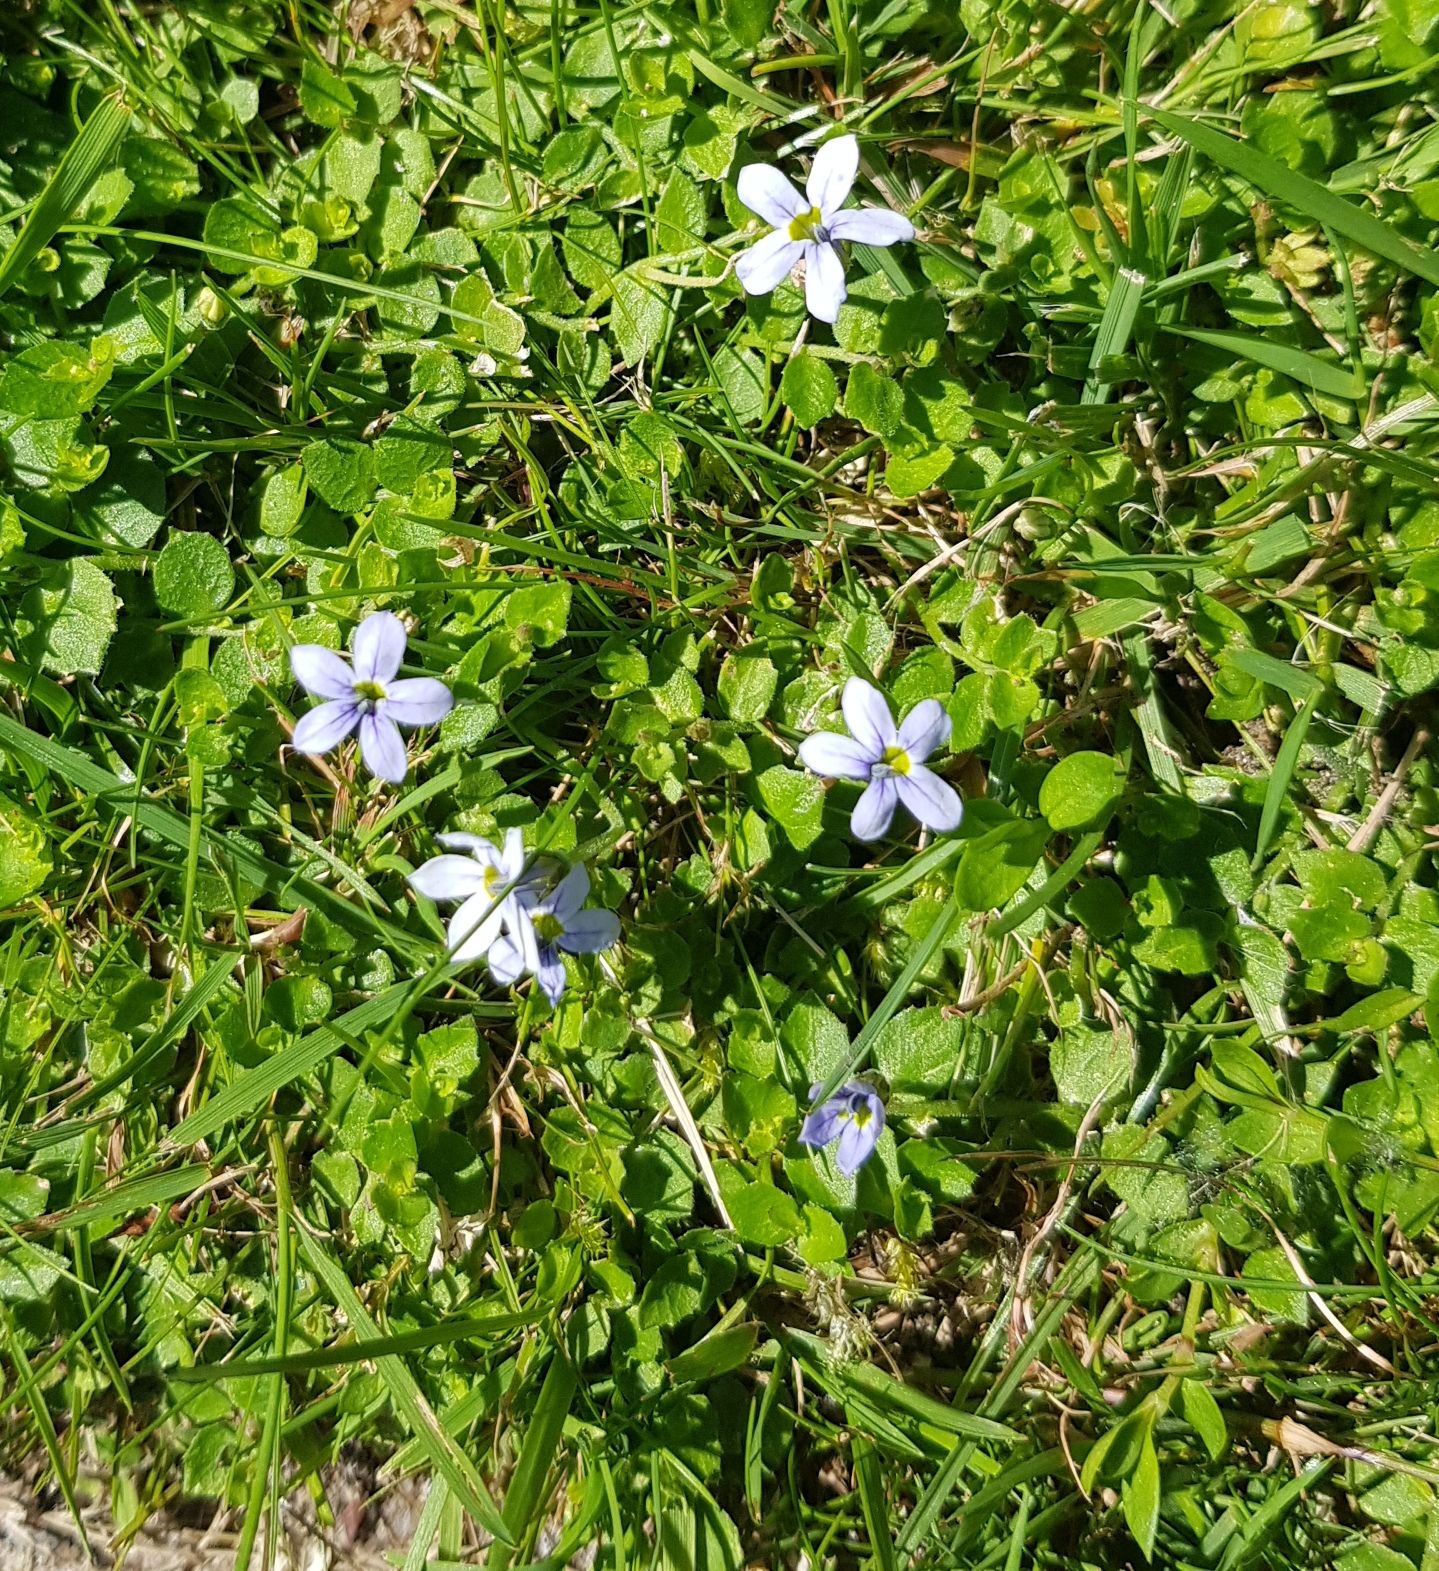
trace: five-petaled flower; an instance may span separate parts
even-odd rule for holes
[[[849,1081],[808,1114],[800,1130],[799,1141],[816,1148],[824,1147],[837,1139],[836,1163],[841,1173],[852,1177],[873,1153],[885,1125],[885,1111],[882,1099],[872,1087],[860,1081]],[[818,1095],[821,1085],[815,1084],[810,1089],[811,1100]]]
[[[851,830],[862,841],[875,841],[886,833],[899,802],[925,827],[942,833],[959,827],[963,806],[955,790],[923,763],[949,737],[952,723],[940,702],[927,698],[911,709],[897,728],[884,694],[860,677],[849,678],[840,702],[851,737],[828,731],[817,732],[802,743],[798,755],[807,768],[819,775],[868,782],[851,816]]]
[[[860,148],[854,135],[843,135],[824,143],[816,153],[803,197],[777,169],[757,164],[745,166],[738,175],[737,192],[740,202],[776,228],[737,259],[735,272],[747,294],[765,294],[773,291],[803,257],[808,311],[820,320],[833,324],[846,297],[844,269],[837,242],[850,241],[882,247],[914,239],[914,227],[904,215],[887,209],[841,209],[855,182]]]
[[[407,638],[403,623],[391,612],[377,612],[364,619],[352,637],[350,663],[323,645],[297,644],[289,652],[294,677],[309,694],[325,701],[305,714],[295,726],[291,745],[299,752],[315,755],[327,753],[358,728],[361,755],[368,770],[379,779],[396,784],[404,782],[408,767],[406,748],[397,726],[418,727],[440,721],[453,707],[453,696],[443,682],[431,677],[395,680],[403,660]]]
[[[544,893],[523,892],[519,900],[525,918],[517,931],[500,936],[489,949],[490,974],[501,984],[513,983],[526,973],[534,974],[552,1006],[557,1005],[566,987],[566,973],[562,954],[598,953],[610,947],[619,939],[619,918],[610,910],[584,907],[591,886],[588,871],[582,863],[576,863],[556,885]]]
[[[503,933],[524,934],[530,920],[522,905],[527,894],[536,893],[534,872],[527,873],[522,831],[514,827],[507,831],[502,849],[480,836],[460,833],[441,834],[438,841],[452,852],[465,851],[468,855],[446,854],[429,859],[409,875],[409,883],[418,893],[434,900],[462,902],[449,921],[448,936],[451,962],[468,963],[485,957]]]

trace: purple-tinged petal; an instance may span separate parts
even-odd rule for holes
[[[310,694],[326,700],[343,700],[352,697],[355,678],[350,666],[342,657],[324,646],[315,644],[298,644],[289,649],[291,668],[296,681]]]
[[[840,700],[844,717],[852,736],[861,746],[872,761],[879,761],[887,748],[897,744],[898,734],[887,702],[882,693],[869,682],[859,677],[849,677]]]
[[[852,1118],[846,1121],[840,1135],[836,1155],[836,1164],[840,1172],[847,1176],[853,1176],[873,1153],[883,1128],[883,1121],[872,1118],[862,1123]]]
[[[348,736],[360,720],[360,712],[353,700],[348,698],[321,704],[307,712],[296,724],[292,738],[292,747],[299,752],[316,755],[328,752]]]
[[[788,179],[772,166],[751,163],[740,170],[735,191],[744,206],[777,228],[785,229],[791,219],[807,211],[809,205]]]
[[[553,891],[540,905],[552,912],[563,928],[567,929],[584,906],[590,889],[590,878],[584,863],[575,863]]]
[[[438,842],[449,849],[471,852],[487,865],[492,865],[499,854],[492,842],[481,836],[463,832],[448,832],[436,835]]]
[[[805,285],[807,310],[817,319],[830,324],[835,322],[847,295],[843,265],[838,251],[833,244],[826,242],[808,242],[804,248],[806,263]]]
[[[417,727],[435,723],[444,718],[453,707],[453,695],[442,681],[432,678],[415,678],[394,681],[387,684],[382,705],[383,713],[392,720],[405,727]]]
[[[862,1108],[867,1110],[871,1119],[877,1121],[879,1129],[883,1129],[886,1119],[886,1115],[884,1103],[878,1092],[866,1083],[855,1081],[848,1084],[844,1089],[849,1094],[851,1113],[859,1113]]]
[[[871,756],[860,742],[834,732],[819,732],[806,739],[799,747],[798,756],[806,768],[818,775],[831,778],[867,780],[877,756]]]
[[[561,948],[571,953],[599,953],[617,942],[620,932],[620,920],[616,913],[599,907],[582,910],[566,924],[564,932],[557,941]]]
[[[913,240],[915,236],[914,226],[906,216],[888,209],[863,208],[849,210],[835,215],[826,225],[833,239],[884,247]]]
[[[958,828],[962,817],[962,803],[957,793],[937,775],[924,766],[913,766],[908,775],[895,777],[899,799],[918,822],[928,829],[938,832],[948,832]]]
[[[420,894],[432,900],[466,900],[485,889],[485,870],[474,858],[456,855],[441,855],[425,861],[408,876],[408,883]]]
[[[739,255],[735,263],[735,273],[747,294],[761,295],[770,293],[786,278],[805,251],[804,243],[789,238],[787,230],[776,229]]]
[[[843,1100],[836,1096],[830,1098],[818,1107],[810,1111],[803,1122],[798,1138],[802,1143],[818,1148],[829,1144],[837,1135],[841,1122],[845,1117],[846,1110]]]
[[[819,209],[826,224],[847,198],[854,184],[858,169],[859,149],[857,138],[852,135],[844,135],[825,142],[817,151],[806,185],[806,194],[811,206]]]
[[[899,726],[898,743],[915,765],[921,763],[950,738],[952,726],[950,718],[938,700],[930,698],[922,701],[909,711]]]
[[[882,837],[889,828],[898,799],[894,777],[885,777],[871,782],[861,795],[851,817],[851,831],[860,841],[871,842]]]
[[[366,767],[374,777],[392,784],[402,784],[408,772],[408,761],[405,745],[398,729],[392,720],[380,714],[367,714],[361,720],[359,730],[360,752]]]
[[[489,892],[480,891],[464,902],[451,919],[447,930],[452,963],[467,963],[484,957],[500,937],[503,925],[500,906]]]
[[[395,614],[386,611],[370,614],[357,628],[351,640],[352,660],[357,681],[386,685],[396,676],[403,660],[407,638],[403,623]]]
[[[563,960],[558,951],[553,948],[547,948],[541,952],[540,963],[535,973],[539,984],[552,1007],[557,1006],[565,990],[567,978]]]
[[[524,955],[513,935],[503,935],[494,941],[488,952],[489,969],[494,980],[501,985],[511,985],[532,968],[526,965]]]

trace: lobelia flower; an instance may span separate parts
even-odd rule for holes
[[[417,892],[429,899],[462,902],[449,921],[448,934],[451,962],[466,963],[484,958],[504,932],[524,936],[530,921],[521,906],[524,896],[534,891],[535,875],[526,873],[526,857],[521,829],[508,829],[502,849],[480,836],[458,833],[437,836],[441,844],[452,851],[467,851],[468,855],[447,854],[431,858],[409,875],[408,881]]]
[[[826,141],[816,152],[803,197],[777,169],[756,163],[740,169],[736,194],[745,206],[776,228],[737,258],[735,272],[747,294],[766,294],[774,290],[802,257],[804,262],[807,310],[817,319],[833,324],[847,295],[838,241],[855,241],[880,248],[914,239],[915,230],[906,216],[888,209],[866,208],[841,210],[853,186],[858,169],[859,143],[852,134]]]
[[[850,1081],[806,1116],[799,1135],[800,1142],[821,1149],[837,1139],[836,1164],[843,1175],[853,1176],[873,1153],[886,1122],[884,1105],[878,1093],[864,1082]],[[811,1100],[818,1095],[821,1085],[815,1084],[810,1089]]]
[[[877,687],[858,677],[849,678],[840,703],[851,736],[822,730],[806,739],[799,748],[799,759],[816,775],[868,781],[851,818],[851,831],[863,842],[879,839],[890,825],[897,803],[902,803],[923,827],[942,832],[957,828],[962,818],[962,803],[954,790],[923,763],[950,736],[951,722],[940,702],[927,698],[911,709],[897,728],[887,701]]]
[[[534,974],[553,1007],[565,991],[566,977],[563,954],[597,953],[610,947],[618,940],[620,925],[616,914],[605,909],[584,907],[591,886],[588,871],[582,863],[576,863],[555,886],[543,894],[525,893],[519,898],[524,919],[519,930],[498,938],[488,952],[491,975],[502,984],[511,984],[527,973]]]
[[[322,645],[302,644],[290,648],[293,676],[309,694],[325,701],[299,719],[291,743],[297,751],[315,756],[330,751],[358,728],[360,752],[367,769],[379,779],[396,784],[405,781],[408,765],[406,748],[397,726],[418,727],[440,721],[453,707],[453,697],[446,685],[434,677],[396,680],[408,641],[402,621],[391,612],[376,612],[361,622],[352,636],[350,662]]]

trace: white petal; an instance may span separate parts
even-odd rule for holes
[[[778,228],[785,229],[791,219],[806,211],[809,205],[786,177],[772,166],[752,164],[742,168],[738,176],[736,189],[739,199],[744,206]]]
[[[441,855],[428,860],[408,875],[408,882],[418,893],[432,900],[466,900],[485,889],[484,868],[471,857],[454,855]]]
[[[854,184],[858,168],[859,144],[854,135],[845,135],[825,142],[817,152],[807,182],[806,192],[811,206],[819,208],[825,223],[837,211],[848,196]]]
[[[870,755],[861,743],[834,732],[819,732],[806,739],[798,749],[800,761],[813,773],[829,778],[867,780],[877,757]]]
[[[356,630],[350,642],[356,681],[385,684],[395,677],[402,663],[407,639],[403,623],[392,612],[377,612],[366,618]]]
[[[912,763],[920,764],[949,738],[952,728],[950,718],[938,700],[932,698],[921,701],[904,718],[899,728],[899,745],[907,754]]]
[[[454,701],[452,693],[444,683],[435,678],[416,678],[389,682],[380,709],[391,720],[408,727],[418,727],[434,723],[442,719],[451,711]]]
[[[784,229],[776,229],[740,255],[735,262],[735,272],[745,291],[750,294],[766,294],[776,288],[788,275],[805,250],[803,242],[791,240]]]
[[[833,324],[846,298],[846,290],[843,265],[837,249],[833,244],[810,242],[804,248],[806,263],[806,302],[810,314],[819,320]]]
[[[850,210],[837,214],[827,225],[832,238],[881,247],[914,240],[915,233],[912,223],[903,215],[888,209],[865,208]]]
[[[912,768],[908,775],[896,777],[895,782],[900,800],[920,824],[936,832],[949,832],[958,827],[962,817],[962,802],[954,789],[928,769],[921,766]]]
[[[616,913],[599,907],[580,911],[567,925],[558,942],[560,947],[571,953],[597,953],[611,947],[619,938],[620,922]]]
[[[354,729],[360,718],[359,710],[352,700],[346,699],[324,703],[309,711],[297,722],[292,737],[292,745],[296,751],[313,755],[323,754],[339,744]]]
[[[524,872],[526,857],[523,840],[523,830],[512,827],[506,831],[502,850],[498,854],[497,865],[503,878],[508,882],[513,882],[521,878]]]
[[[883,694],[867,680],[853,676],[848,679],[842,695],[841,707],[851,734],[872,760],[880,760],[887,748],[897,744],[898,736],[888,704]]]
[[[851,816],[851,832],[859,839],[866,842],[878,840],[889,828],[898,799],[895,777],[885,777],[871,782],[862,794]]]
[[[408,774],[408,760],[405,746],[395,722],[377,714],[368,714],[360,721],[359,736],[361,756],[369,772],[377,778],[392,784],[401,784]]]
[[[340,700],[352,697],[355,678],[350,666],[342,657],[324,646],[313,644],[298,644],[290,649],[291,668],[297,682],[312,695],[328,700]]]
[[[502,935],[494,941],[488,952],[489,967],[494,980],[501,985],[509,985],[518,980],[528,969],[520,947],[511,935]]]
[[[467,963],[487,955],[501,935],[502,927],[501,912],[493,899],[486,891],[474,895],[462,905],[451,919],[448,930],[449,944],[452,962]]]

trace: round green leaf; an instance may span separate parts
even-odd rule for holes
[[[234,589],[234,573],[228,554],[219,541],[206,534],[191,532],[172,535],[155,563],[154,584],[157,597],[164,609],[186,616],[203,616],[220,610],[228,601]]]
[[[1067,756],[1052,769],[1040,787],[1039,808],[1052,829],[1062,831],[1095,827],[1107,818],[1122,795],[1125,780],[1122,766],[1111,755],[1083,750]]]
[[[810,429],[833,412],[838,396],[837,384],[833,372],[825,361],[810,353],[802,351],[787,363],[781,378],[781,398],[793,413],[797,424]]]

